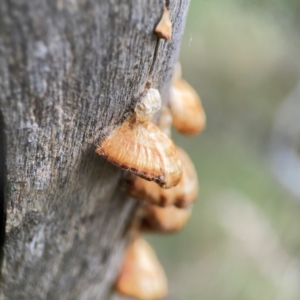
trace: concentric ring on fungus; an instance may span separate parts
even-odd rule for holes
[[[153,115],[160,109],[161,103],[160,95],[158,90],[151,88],[137,105],[133,113],[126,119],[122,125],[118,127],[113,131],[104,139],[96,150],[96,153],[104,157],[112,163],[123,169],[150,181],[154,181],[164,188],[170,188],[178,184],[182,175],[182,168],[181,163],[178,157],[177,149],[171,139],[156,126],[152,122]]]

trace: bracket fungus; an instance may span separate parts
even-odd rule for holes
[[[206,123],[206,116],[200,99],[197,93],[186,81],[181,78],[181,69],[179,64],[175,67],[172,84],[170,91],[169,104],[172,115],[174,128],[179,132],[183,134],[189,135],[193,135],[198,133],[202,131],[205,127]]]
[[[174,205],[178,207],[186,207],[193,203],[197,197],[198,193],[198,180],[196,171],[192,162],[187,154],[181,148],[177,147],[178,154],[180,159],[182,163],[183,171],[182,177],[180,181],[175,187],[168,189],[164,189],[155,184],[155,183],[143,180],[143,179],[133,175],[129,176],[124,180],[124,184],[125,190],[129,195],[138,200],[144,200],[156,205],[163,206]]]
[[[139,237],[134,239],[127,249],[119,275],[115,285],[115,288],[119,293],[128,297],[132,297],[141,300],[151,300],[160,299],[166,296],[168,288],[166,276],[163,269],[159,263],[154,252],[148,243],[143,238]]]
[[[156,126],[152,122],[153,115],[161,108],[161,99],[158,90],[150,88],[142,99],[136,106],[133,113],[126,119],[122,125],[118,127],[109,135],[104,139],[96,150],[96,153],[104,157],[110,162],[127,171],[129,171],[147,180],[155,182],[164,188],[170,188],[176,185],[180,181],[182,174],[182,168],[181,163],[178,157],[177,149],[171,139]]]
[[[167,7],[165,5],[163,15],[160,21],[156,27],[155,30],[156,35],[160,38],[162,38],[166,40],[171,40],[172,34],[172,24],[170,20],[169,11]]]
[[[195,201],[198,195],[199,189],[197,172],[192,161],[186,152],[182,149],[178,147],[177,148],[178,154],[181,161],[184,166],[184,173],[182,177],[182,179],[180,183],[182,188],[182,196],[175,203],[176,206],[181,208],[183,207],[187,207]]]
[[[142,230],[148,231],[152,231],[162,233],[171,233],[176,232],[182,229],[187,222],[192,212],[192,206],[185,208],[178,208],[174,206],[163,207],[159,207],[151,204],[146,204],[141,208],[143,211],[141,225]]]

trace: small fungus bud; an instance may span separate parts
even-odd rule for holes
[[[163,269],[159,263],[153,250],[145,240],[141,238],[137,238],[128,246],[118,278],[115,285],[115,288],[119,293],[128,297],[132,297],[141,300],[153,300],[160,299],[166,296],[168,288],[167,285],[167,280]]]
[[[181,72],[179,67],[175,67],[172,85],[170,91],[170,98],[169,104],[173,119],[173,125],[177,131],[183,134],[190,135],[196,134],[200,132],[205,128],[206,122],[206,116],[199,97],[196,91],[185,81],[181,77]]]
[[[164,189],[152,182],[146,181],[134,175],[128,176],[124,182],[125,190],[129,195],[138,200],[147,201],[153,204],[158,205],[163,207],[171,205],[174,205],[181,208],[188,206],[196,200],[198,193],[198,183],[197,174],[193,164],[188,155],[181,149],[177,147],[178,154],[183,166],[183,174],[181,179],[179,183],[175,187],[168,189]]]
[[[147,203],[142,207],[143,211],[143,216],[141,225],[143,230],[156,232],[163,233],[171,233],[176,232],[182,229],[187,222],[191,214],[192,210],[192,206],[183,209],[172,206],[164,207],[160,207]]]
[[[170,20],[169,11],[165,5],[164,10],[164,12],[162,17],[155,30],[155,32],[159,38],[162,38],[167,40],[171,40],[172,34],[172,24]]]
[[[160,108],[161,102],[159,91],[150,88],[140,103],[138,103],[133,114],[128,117],[121,126],[117,127],[112,133],[105,138],[96,150],[96,153],[103,156],[110,162],[127,171],[129,171],[147,180],[154,181],[164,188],[170,188],[178,184],[182,175],[182,168],[176,148],[171,139],[166,135],[155,125],[151,121],[154,113]]]
[[[146,95],[142,98],[141,102],[138,103],[135,108],[136,117],[137,121],[142,122],[152,121],[152,119],[154,115],[161,107],[161,99],[159,91],[155,89],[152,88],[148,90]]]

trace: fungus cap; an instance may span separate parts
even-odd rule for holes
[[[143,216],[141,226],[143,230],[148,231],[152,231],[162,233],[171,233],[176,232],[182,229],[186,224],[191,214],[192,210],[192,206],[185,208],[178,208],[174,206],[163,207],[159,207],[148,203],[143,207]]]
[[[187,207],[193,203],[196,199],[198,195],[199,189],[198,179],[197,172],[192,161],[186,152],[182,149],[178,147],[177,148],[178,154],[181,162],[184,167],[184,174],[180,183],[181,183],[182,189],[182,196],[175,202],[175,206],[182,208],[183,207]]]
[[[172,24],[170,20],[169,11],[166,6],[165,8],[164,6],[164,12],[162,17],[160,21],[156,27],[155,30],[156,35],[160,38],[166,39],[167,40],[171,40],[172,36]]]
[[[168,288],[166,276],[163,269],[159,263],[153,250],[147,242],[143,238],[139,237],[134,240],[129,246],[126,252],[121,269],[115,287],[118,292],[128,297],[133,297],[140,300],[151,300],[160,299],[166,296]]]
[[[180,133],[188,135],[192,135],[196,134],[200,132],[205,128],[206,122],[206,116],[199,97],[195,90],[185,81],[182,79],[175,82],[172,86],[170,92],[170,109],[172,114],[173,120],[173,125],[176,129]]]
[[[127,171],[129,171],[147,180],[154,181],[164,188],[170,188],[178,184],[182,175],[182,167],[178,155],[177,150],[171,139],[166,135],[155,125],[151,121],[154,113],[160,108],[160,93],[156,90],[150,89],[142,99],[141,103],[136,106],[135,112],[126,119],[122,125],[118,127],[109,135],[104,139],[96,150],[96,153],[104,157],[110,162]]]
[[[174,205],[178,207],[186,207],[193,203],[197,197],[198,193],[198,180],[196,171],[192,162],[187,154],[181,148],[177,147],[179,158],[182,163],[183,171],[182,177],[178,185],[172,188],[168,189],[164,189],[155,184],[155,183],[143,180],[143,179],[133,175],[128,176],[124,181],[125,190],[129,195],[138,200],[147,201],[153,204],[158,205],[163,207],[171,205]]]

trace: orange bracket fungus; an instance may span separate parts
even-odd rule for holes
[[[190,135],[198,133],[205,127],[206,117],[199,97],[192,87],[181,78],[181,71],[179,63],[173,75],[172,86],[170,91],[169,108],[163,107],[157,127],[152,121],[153,115],[161,108],[161,101],[159,92],[152,88],[148,89],[130,116],[104,139],[96,150],[98,154],[104,156],[108,161],[133,174],[126,174],[124,185],[126,192],[135,199],[142,201],[132,224],[132,230],[133,241],[128,247],[115,287],[118,292],[126,296],[141,300],[153,300],[160,299],[167,294],[167,280],[164,272],[153,250],[140,235],[140,230],[162,233],[172,233],[182,229],[187,222],[192,212],[192,203],[196,200],[198,193],[198,183],[197,174],[193,164],[188,155],[181,149],[175,146],[170,138],[172,124],[179,132]],[[156,33],[161,37],[170,39],[172,30],[167,7],[162,18],[156,29]],[[169,26],[169,38],[165,30]]]
[[[160,299],[166,296],[168,288],[167,285],[167,280],[163,269],[159,263],[154,252],[148,243],[140,237],[132,242],[127,249],[119,275],[115,285],[115,288],[119,293],[128,297],[132,297],[141,300],[153,300]]]
[[[164,233],[172,233],[181,230],[187,222],[191,214],[192,210],[192,206],[184,209],[171,206],[166,207],[162,208],[151,204],[146,204],[142,207],[143,211],[143,214],[141,226],[143,230]]]
[[[133,113],[126,119],[122,125],[118,127],[109,135],[105,138],[95,152],[104,157],[110,162],[127,171],[129,171],[147,180],[155,182],[164,188],[170,188],[176,185],[180,181],[182,174],[182,167],[178,155],[177,150],[171,139],[166,135],[155,125],[152,122],[153,115],[160,109],[161,103],[161,99],[158,90],[150,88],[140,102],[136,106]]]
[[[200,132],[205,128],[206,122],[206,116],[199,97],[196,91],[185,81],[181,77],[181,72],[180,65],[176,65],[173,77],[172,85],[170,89],[170,95],[169,104],[172,115],[173,121],[173,125],[177,131],[183,134],[190,135],[196,134]]]
[[[125,190],[129,195],[138,200],[144,200],[156,205],[163,206],[174,205],[178,207],[186,207],[193,203],[197,197],[198,193],[198,183],[197,174],[193,164],[188,155],[181,149],[177,147],[178,154],[183,166],[183,174],[181,179],[179,183],[175,187],[168,189],[164,189],[152,182],[146,181],[134,175],[128,176],[124,182]]]
[[[163,15],[160,21],[156,27],[155,30],[156,35],[160,38],[166,39],[167,40],[171,40],[172,34],[172,24],[170,20],[169,11],[167,7],[165,5]]]

